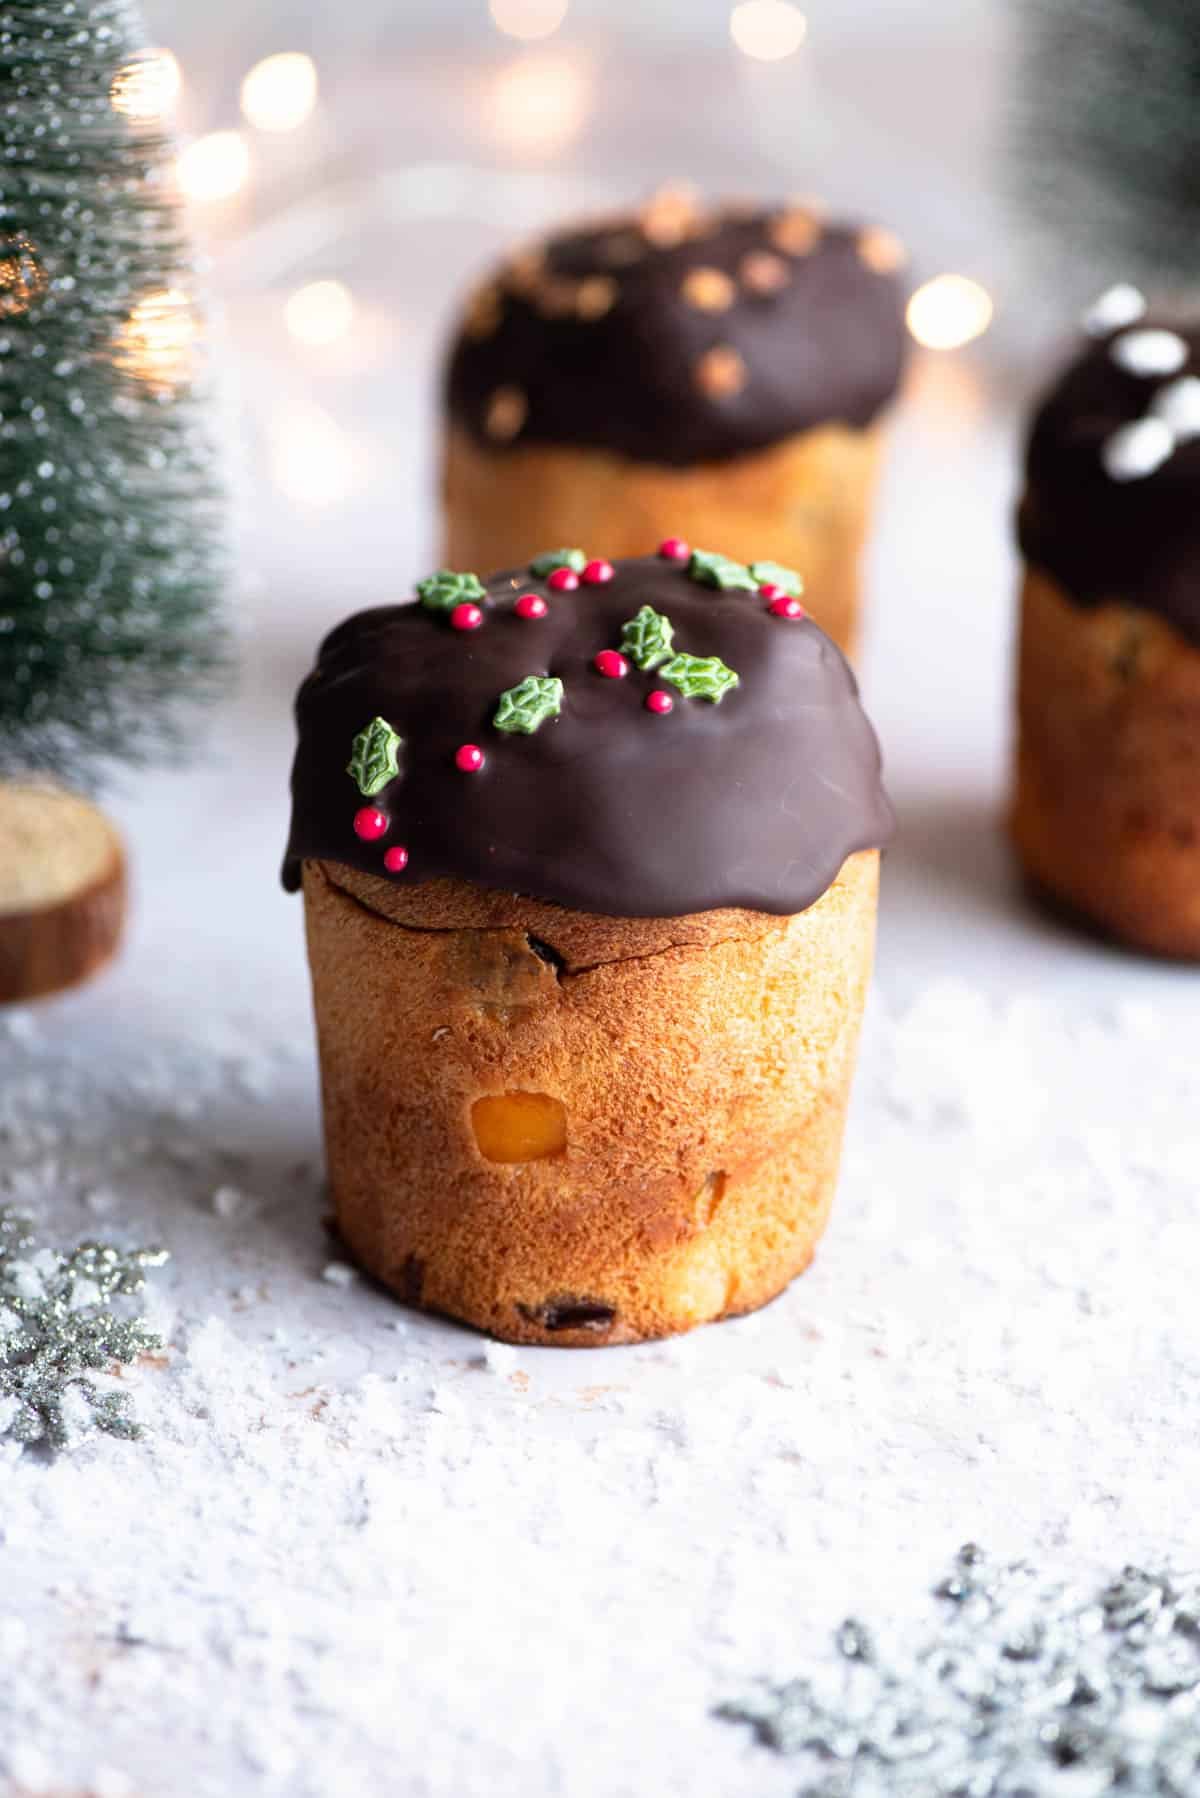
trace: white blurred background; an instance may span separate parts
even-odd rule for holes
[[[384,568],[406,583],[436,552],[433,510],[437,367],[448,316],[465,283],[514,237],[592,205],[640,199],[660,184],[685,180],[713,193],[805,194],[896,228],[912,251],[913,333],[927,344],[938,403],[977,411],[989,385],[1026,393],[1062,323],[1091,293],[1092,273],[1031,256],[1005,194],[1015,8],[986,0],[610,0],[346,0],[340,5],[149,2],[147,23],[164,56],[147,63],[133,102],[168,118],[182,139],[180,174],[209,263],[225,392],[233,404],[242,515],[253,519],[244,562],[251,572],[271,520],[295,518],[310,539],[304,566],[336,564],[346,599],[376,598]],[[357,546],[352,568],[343,554],[348,532]]]

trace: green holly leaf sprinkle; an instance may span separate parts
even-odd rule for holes
[[[383,718],[377,716],[353,739],[353,753],[346,771],[353,779],[364,797],[373,797],[399,773],[398,753],[404,741]]]
[[[560,715],[564,690],[562,681],[556,677],[531,675],[501,695],[493,721],[496,729],[509,733],[533,734],[545,722]]]
[[[620,647],[622,651],[631,658],[639,669],[646,671],[654,669],[671,654],[673,646],[673,628],[668,618],[658,613],[648,605],[644,605],[633,619],[625,623]]]
[[[719,703],[727,692],[739,685],[739,676],[718,657],[700,657],[680,652],[658,670],[659,678],[672,684],[686,697],[696,697]]]
[[[772,561],[758,561],[750,564],[750,571],[758,585],[773,584],[779,586],[789,597],[799,598],[804,590],[804,582],[797,571]]]
[[[475,573],[441,569],[418,583],[416,589],[421,604],[431,611],[447,611],[462,602],[478,602],[486,597],[486,590]]]
[[[758,582],[746,566],[718,553],[697,550],[692,553],[688,567],[688,573],[691,579],[699,584],[721,590],[757,590]]]
[[[576,573],[581,573],[587,562],[587,556],[583,550],[576,548],[563,548],[541,554],[530,563],[530,571],[535,577],[543,578],[561,568],[567,568]]]

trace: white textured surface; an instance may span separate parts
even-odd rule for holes
[[[404,1314],[359,1278],[339,1275],[320,1225],[319,1137],[297,907],[272,886],[283,825],[288,689],[318,625],[360,595],[349,574],[335,603],[307,532],[274,533],[242,698],[224,720],[210,767],[148,782],[122,808],[141,881],[138,920],[124,965],[92,990],[0,1027],[0,1145],[7,1182],[59,1241],[96,1231],[168,1244],[175,1259],[153,1282],[170,1353],[133,1377],[147,1442],[94,1441],[54,1463],[0,1453],[0,1760],[10,1792],[172,1798],[389,1793],[437,1798],[604,1798],[792,1791],[796,1775],[707,1712],[753,1673],[788,1672],[819,1651],[844,1610],[904,1618],[962,1539],[1088,1567],[1145,1555],[1195,1560],[1200,1344],[1194,1281],[1200,1074],[1190,1049],[1198,978],[1071,936],[1024,907],[999,838],[1011,569],[1004,546],[1009,434],[959,365],[919,373],[890,471],[875,561],[875,627],[866,681],[886,739],[903,830],[886,872],[879,966],[835,1223],[815,1269],[765,1314],[666,1346],[579,1354],[498,1350],[444,1322]]]

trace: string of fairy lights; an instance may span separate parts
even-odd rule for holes
[[[492,91],[493,127],[507,145],[549,157],[566,148],[581,129],[588,110],[588,73],[571,57],[546,44],[568,24],[572,0],[486,0],[494,31],[522,46],[497,75]],[[239,85],[240,124],[195,135],[180,148],[174,170],[179,193],[196,210],[217,214],[253,187],[261,154],[256,140],[303,132],[318,111],[322,91],[317,64],[309,54],[285,49],[253,63]],[[192,300],[180,287],[147,295],[130,313],[119,346],[123,366],[157,388],[165,389],[191,378],[200,331]],[[946,272],[925,281],[911,296],[906,322],[914,340],[931,351],[953,351],[980,337],[991,325],[994,304],[985,287],[965,274]],[[184,91],[184,72],[169,48],[144,51],[119,71],[111,86],[111,103],[139,129],[171,127]],[[736,0],[728,12],[729,39],[735,52],[759,64],[780,64],[803,54],[809,35],[809,19],[792,0]],[[310,350],[325,349],[353,333],[356,317],[355,295],[342,280],[322,277],[298,287],[282,300],[282,325],[293,342]]]

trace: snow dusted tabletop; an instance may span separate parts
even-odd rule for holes
[[[1200,1070],[1193,1048],[1199,974],[1141,961],[1069,932],[1027,906],[1000,837],[1014,569],[1006,541],[1016,424],[965,360],[919,364],[893,449],[873,554],[873,622],[864,686],[884,741],[902,829],[885,871],[878,963],[834,1222],[814,1269],[766,1312],[665,1345],[576,1353],[498,1348],[443,1321],[408,1313],[342,1267],[324,1230],[319,1123],[299,905],[278,890],[293,689],[320,631],[350,607],[385,597],[430,561],[431,522],[404,502],[425,475],[415,390],[405,430],[367,432],[372,478],[330,514],[262,501],[245,582],[244,678],[198,770],[134,780],[113,806],[131,840],[138,909],[122,964],[90,990],[0,1022],[0,1194],[35,1213],[44,1242],[70,1245],[89,1233],[171,1250],[146,1299],[168,1346],[124,1377],[148,1432],[140,1443],[95,1436],[56,1459],[0,1448],[0,1774],[6,1798],[339,1798],[647,1798],[794,1792],[797,1772],[710,1713],[756,1674],[788,1675],[826,1656],[830,1630],[848,1610],[904,1628],[927,1615],[929,1587],[962,1541],[1088,1571],[1139,1558],[1198,1559],[1200,1321],[1196,1301]]]

